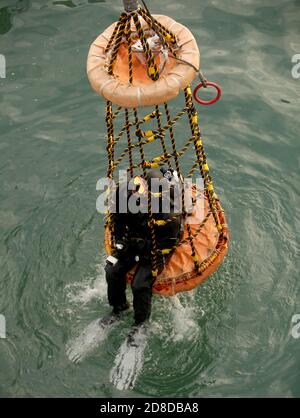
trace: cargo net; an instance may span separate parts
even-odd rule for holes
[[[198,123],[198,115],[193,100],[191,88],[187,86],[184,90],[184,108],[172,118],[168,104],[156,105],[153,112],[140,116],[137,108],[130,109],[114,106],[112,102],[107,101],[106,108],[107,140],[108,166],[107,177],[113,181],[117,169],[126,169],[131,178],[137,175],[142,175],[145,179],[147,170],[165,165],[175,168],[180,178],[192,178],[195,173],[199,172],[203,180],[204,192],[209,204],[209,212],[193,234],[190,225],[186,222],[187,238],[179,242],[175,247],[163,250],[159,249],[156,241],[155,228],[168,222],[155,221],[151,207],[151,192],[148,190],[148,212],[152,246],[151,254],[152,274],[155,279],[158,275],[157,262],[159,252],[164,254],[171,253],[176,247],[189,243],[190,249],[196,272],[200,274],[215,260],[220,251],[217,247],[207,260],[200,261],[197,255],[194,241],[208,220],[212,216],[220,236],[222,236],[226,225],[221,223],[219,213],[221,209],[214,188],[203,146],[201,133]],[[145,9],[140,8],[132,13],[122,13],[105,50],[109,54],[108,73],[114,76],[114,65],[117,59],[120,46],[126,44],[128,49],[128,69],[129,83],[133,85],[133,60],[134,46],[138,41],[144,55],[145,65],[149,77],[154,81],[158,80],[160,76],[149,41],[149,37],[158,36],[164,49],[167,48],[171,56],[176,58],[177,43],[174,34],[161,24]],[[180,124],[181,132],[185,122],[188,126],[191,133],[183,145],[178,150],[175,138],[176,125]],[[110,234],[110,248],[114,250],[114,228],[112,215],[108,209],[106,216],[106,225],[109,229]],[[182,199],[183,207],[181,216],[188,216],[184,201],[184,191],[182,187]],[[147,23],[147,29],[143,28],[140,21],[140,17]],[[181,164],[185,156],[187,162]],[[185,173],[181,169],[185,166]],[[122,145],[126,140],[126,146]],[[135,27],[136,31],[131,30]],[[193,147],[194,151],[189,150]]]

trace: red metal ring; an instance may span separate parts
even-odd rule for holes
[[[216,89],[217,93],[216,97],[215,97],[210,100],[206,101],[201,99],[197,96],[198,90],[202,88],[203,87],[203,83],[202,82],[198,84],[194,90],[193,94],[194,98],[199,104],[206,105],[210,105],[216,102],[221,98],[222,94],[222,90],[220,86],[216,83],[207,81],[206,83],[208,87],[209,86],[213,87]]]

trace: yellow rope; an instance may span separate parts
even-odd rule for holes
[[[152,274],[155,279],[158,274],[158,254],[167,255],[173,252],[177,247],[189,243],[191,250],[191,256],[194,262],[196,271],[200,272],[211,263],[218,253],[217,249],[207,262],[199,260],[194,243],[209,218],[213,216],[217,229],[221,235],[225,225],[220,225],[217,200],[209,170],[206,155],[204,151],[197,111],[194,105],[190,85],[184,90],[185,100],[185,107],[172,119],[168,104],[164,103],[164,112],[160,111],[159,105],[155,106],[155,110],[139,118],[137,108],[133,109],[133,120],[130,120],[129,110],[125,109],[123,126],[117,135],[114,134],[114,121],[123,108],[118,107],[113,111],[112,103],[108,101],[106,107],[107,141],[108,167],[107,177],[113,180],[115,171],[128,153],[128,164],[127,170],[133,178],[136,170],[141,170],[144,177],[146,176],[146,169],[150,167],[159,167],[167,163],[170,169],[172,165],[171,160],[173,159],[178,176],[183,175],[180,163],[180,158],[185,155],[189,147],[193,144],[196,157],[185,177],[190,178],[198,168],[204,183],[204,193],[208,200],[209,210],[205,218],[193,234],[190,225],[186,222],[187,237],[171,248],[159,249],[156,240],[156,228],[162,227],[182,215],[175,215],[165,220],[154,219],[152,211],[151,190],[148,191],[148,199],[149,227],[151,238],[151,258]],[[138,39],[141,43],[146,61],[148,76],[155,82],[160,76],[150,47],[147,41],[147,37],[151,31],[158,34],[165,46],[175,56],[177,46],[175,35],[156,20],[145,10],[141,8],[129,14],[123,13],[115,27],[112,35],[107,44],[106,52],[110,51],[110,57],[108,65],[108,73],[113,76],[115,63],[118,58],[119,49],[122,43],[126,42],[128,49],[128,73],[129,85],[134,83],[132,42]],[[192,135],[178,152],[176,142],[174,129],[178,121],[186,114]],[[158,138],[162,149],[162,153],[147,160],[145,154],[144,146],[157,140]],[[127,146],[122,150],[120,155],[116,158],[116,146],[126,132]],[[113,245],[114,227],[109,210],[106,218],[111,234],[112,243]],[[182,189],[182,210],[184,218],[188,216],[185,205],[184,187]],[[144,29],[141,24],[140,18],[141,16],[149,27]],[[130,130],[134,130],[137,142],[133,143]],[[139,162],[135,158],[135,150],[139,150]],[[169,139],[169,151],[166,141],[167,132]],[[136,33],[132,32],[132,22],[136,29]],[[150,129],[144,128],[144,124],[149,124]],[[193,206],[197,199],[193,197]],[[162,118],[166,121],[165,125]]]

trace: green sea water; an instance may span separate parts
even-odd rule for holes
[[[300,339],[292,338],[293,316],[300,313],[299,242],[300,80],[292,77],[292,57],[300,52],[300,2],[296,0],[221,0],[147,1],[152,12],[169,15],[191,29],[201,49],[202,68],[208,79],[219,82],[223,88],[223,99],[212,107],[198,107],[204,143],[217,192],[226,211],[231,234],[230,251],[220,269],[200,287],[175,299],[155,297],[142,366],[133,389],[120,391],[111,383],[110,374],[120,347],[133,322],[130,315],[113,329],[104,342],[98,342],[95,320],[109,311],[105,296],[103,218],[95,209],[97,180],[106,174],[105,102],[91,90],[84,70],[89,46],[99,33],[119,17],[122,10],[121,1],[73,0],[0,0],[0,55],[6,59],[6,78],[0,78],[0,314],[6,318],[6,339],[0,338],[0,397],[118,397],[122,396],[173,397],[259,396],[300,397]],[[186,139],[186,128],[182,122],[177,131],[177,143],[183,145]],[[171,104],[172,115],[182,107],[182,97]],[[75,363],[69,347],[82,360]],[[76,340],[83,331],[85,339]]]

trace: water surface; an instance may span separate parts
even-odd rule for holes
[[[85,73],[85,65],[89,44],[121,13],[121,1],[72,0],[68,1],[0,0],[0,51],[7,59],[7,79],[0,79],[0,173],[1,177],[0,224],[0,313],[5,315],[7,323],[7,340],[0,339],[0,396],[21,397],[190,396],[300,396],[300,341],[291,337],[292,316],[300,311],[299,258],[299,183],[300,81],[291,77],[291,57],[300,51],[300,2],[291,0],[222,0],[148,1],[151,11],[170,15],[191,29],[201,47],[203,71],[209,79],[221,83],[224,97],[216,106],[199,108],[205,147],[217,190],[227,214],[231,232],[230,252],[222,266],[214,276],[195,291],[180,296],[178,301],[155,297],[143,368],[132,391],[120,391],[111,384],[109,376],[119,349],[132,322],[131,316],[114,328],[104,342],[94,347],[76,346],[82,355],[83,360],[75,365],[65,353],[69,342],[85,329],[90,342],[95,340],[93,321],[108,311],[105,294],[102,218],[95,210],[96,182],[106,171],[104,101],[90,90]],[[184,143],[187,128],[180,124],[177,143]],[[179,98],[172,106],[172,111],[183,104]]]

